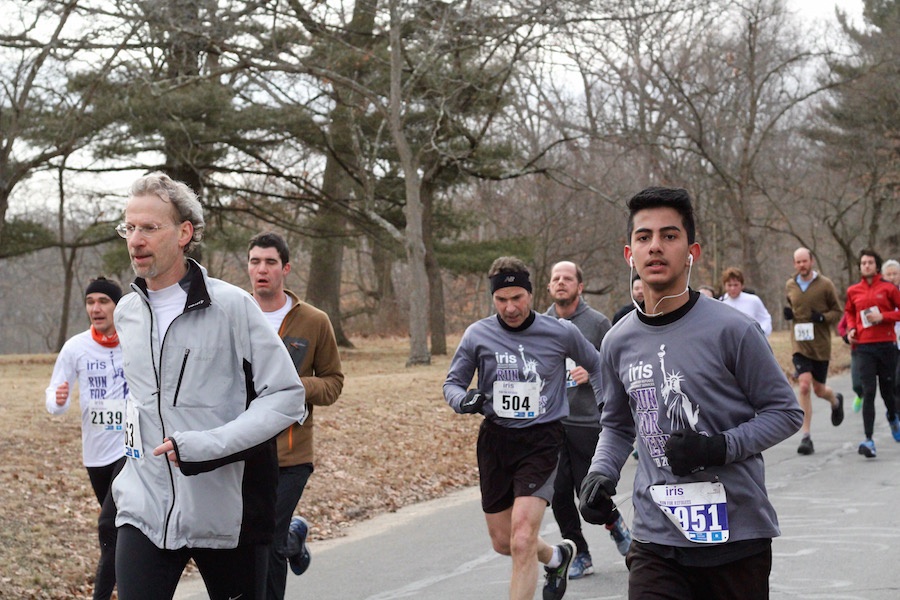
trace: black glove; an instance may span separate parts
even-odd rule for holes
[[[816,311],[812,311],[811,314],[811,321],[817,323],[822,323],[825,321],[825,317],[823,314]]]
[[[596,524],[606,524],[615,508],[612,497],[616,492],[615,484],[608,478],[597,472],[589,472],[582,481],[579,495],[581,516],[589,523]]]
[[[783,313],[784,319],[789,321],[794,319],[794,317],[792,309],[790,306],[785,306],[783,309]]]
[[[670,436],[665,447],[665,453],[673,473],[677,476],[685,476],[709,466],[720,466],[725,464],[727,446],[724,434],[719,434],[709,437],[697,433],[690,429],[675,431]]]
[[[468,391],[465,398],[462,401],[460,405],[460,412],[470,414],[479,413],[483,413],[483,406],[487,396],[478,390],[473,389]]]
[[[848,335],[844,334],[846,335],[841,336],[841,338],[845,344],[850,344],[849,340]]]

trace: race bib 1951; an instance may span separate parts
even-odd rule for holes
[[[726,494],[723,484],[719,482],[693,482],[682,484],[657,485],[650,488],[652,498],[659,508],[673,523],[686,538],[692,542],[708,544],[725,543],[729,537],[729,531]]]

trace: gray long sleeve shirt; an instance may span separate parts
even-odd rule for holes
[[[599,392],[599,353],[570,322],[535,313],[535,321],[522,330],[511,330],[502,326],[497,315],[478,320],[467,328],[453,357],[443,388],[445,400],[457,412],[476,371],[478,375],[477,388],[487,394],[492,394],[498,382],[535,382],[540,390],[538,414],[532,418],[507,418],[496,415],[492,401],[484,404],[485,417],[504,427],[520,428],[562,420],[569,412],[565,384],[566,376],[565,359],[568,355],[591,374],[591,385]]]
[[[730,526],[730,541],[772,538],[780,534],[776,514],[767,496],[762,452],[798,431],[804,415],[758,324],[743,314],[694,292],[689,303],[674,313],[655,319],[642,318],[634,311],[621,320],[606,336],[601,350],[604,408],[601,418],[602,430],[590,469],[618,482],[621,468],[632,452],[632,443],[638,435],[639,465],[635,476],[633,500],[635,511],[633,527],[634,539],[666,546],[699,547],[687,539],[652,499],[650,486],[706,481],[723,483],[727,497],[727,515]],[[709,436],[724,433],[727,445],[726,465],[708,468],[684,477],[674,476],[663,450],[671,432],[688,428]]]

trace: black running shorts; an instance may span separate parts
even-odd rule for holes
[[[829,361],[820,361],[811,359],[799,353],[792,354],[792,360],[795,370],[796,377],[805,372],[810,372],[814,380],[822,384],[825,384],[828,372]]]
[[[488,513],[499,513],[511,507],[516,497],[525,496],[535,496],[544,499],[549,504],[552,498],[560,447],[563,440],[563,427],[560,422],[546,423],[518,429],[503,427],[485,419],[480,428],[477,446],[477,456],[479,469],[483,512]]]

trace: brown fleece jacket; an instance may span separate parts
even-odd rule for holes
[[[835,286],[829,278],[817,274],[816,278],[811,282],[806,292],[802,291],[795,277],[786,281],[786,298],[795,315],[791,326],[792,351],[815,361],[829,361],[831,354],[831,341],[832,329],[839,321],[843,312],[842,306],[838,300]],[[813,324],[814,339],[810,341],[799,341],[795,339],[794,325],[812,322],[812,311],[821,313],[826,321]]]
[[[279,466],[283,467],[314,462],[313,431],[314,406],[334,404],[342,390],[344,377],[334,331],[326,313],[301,300],[292,292],[284,290],[294,304],[285,317],[279,330],[305,388],[308,416],[302,425],[295,424],[281,433],[277,439]]]

